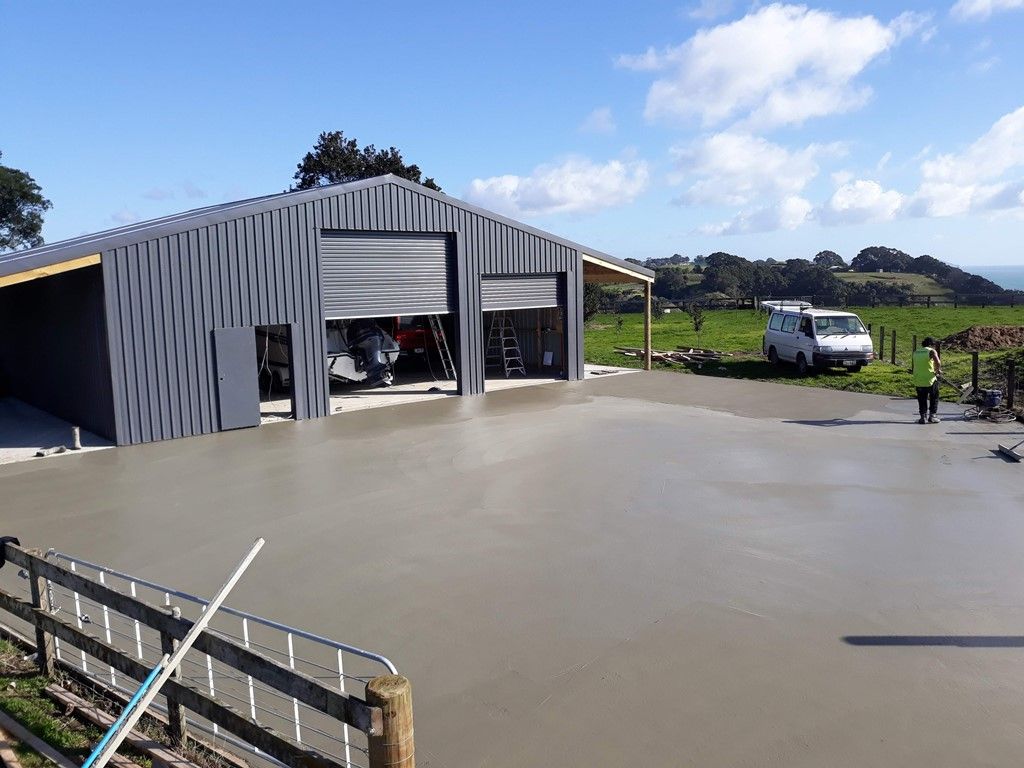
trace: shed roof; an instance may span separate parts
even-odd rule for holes
[[[209,206],[37,247],[0,255],[0,278],[28,271],[41,269],[105,251],[159,237],[181,233],[203,226],[363,189],[391,184],[401,186],[421,194],[434,197],[446,203],[490,218],[580,251],[586,255],[621,271],[636,273],[651,281],[655,273],[642,267],[454,198],[392,174],[380,177],[264,196]]]

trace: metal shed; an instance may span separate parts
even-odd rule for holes
[[[560,306],[565,310],[565,377],[576,380],[583,377],[583,280],[643,282],[649,298],[653,272],[465,203],[406,180],[389,176],[218,205],[28,250],[0,255],[0,379],[9,393],[124,445],[214,432],[234,425],[223,396],[226,362],[245,351],[243,335],[224,330],[284,325],[290,332],[295,417],[301,419],[328,415],[328,384],[323,362],[326,346],[324,319],[425,312],[451,314],[456,331],[453,346],[460,395],[484,392],[484,309]]]

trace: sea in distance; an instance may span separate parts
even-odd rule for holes
[[[963,269],[968,272],[980,275],[988,279],[1006,289],[1024,290],[1024,266],[968,266]]]

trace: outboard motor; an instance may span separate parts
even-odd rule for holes
[[[371,386],[390,386],[392,382],[392,374],[387,360],[382,353],[386,335],[373,319],[355,319],[348,325],[346,336],[349,347],[360,355],[363,368],[366,374],[365,383]]]

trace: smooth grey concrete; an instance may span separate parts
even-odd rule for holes
[[[0,398],[0,464],[34,460],[48,460],[69,455],[57,454],[37,458],[36,453],[43,449],[71,445],[71,423],[12,397]],[[81,451],[87,451],[112,447],[112,442],[83,429],[80,433]]]
[[[1024,467],[999,460],[990,450],[1022,426],[990,427],[949,419],[934,427],[912,424],[916,404],[882,397],[655,372],[554,384],[368,411],[330,418],[76,456],[57,462],[0,466],[3,530],[31,546],[53,546],[194,592],[209,593],[255,534],[269,542],[231,600],[242,608],[387,653],[413,681],[420,766],[914,766],[1017,765],[1024,748]]]

